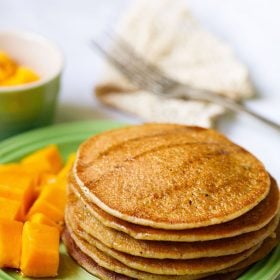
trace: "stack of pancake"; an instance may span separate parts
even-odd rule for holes
[[[90,138],[80,146],[75,164],[69,177],[68,190],[68,200],[65,217],[66,227],[63,238],[69,253],[79,264],[91,273],[103,279],[234,279],[254,263],[267,255],[276,245],[280,238],[279,219],[279,192],[276,182],[266,171],[261,162],[244,149],[234,144],[217,132],[196,127],[162,124],[147,124],[109,131]]]

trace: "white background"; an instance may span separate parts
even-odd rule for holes
[[[78,0],[0,0],[0,30],[12,29],[34,31],[48,37],[57,43],[63,51],[65,58],[65,66],[56,122],[67,122],[76,120],[112,118],[129,122],[136,122],[138,121],[103,107],[93,98],[93,88],[102,70],[102,59],[89,48],[89,40],[96,34],[115,23],[131,1],[127,0]],[[276,0],[190,0],[186,2],[203,25],[207,29],[232,45],[240,59],[248,65],[252,78],[259,94],[258,98],[247,102],[249,106],[268,116],[280,122],[280,30],[280,2]],[[265,164],[267,169],[280,181],[280,133],[268,128],[249,118],[242,116],[228,115],[218,124],[218,128],[232,139],[257,155]]]

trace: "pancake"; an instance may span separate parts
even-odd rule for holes
[[[62,238],[64,243],[67,247],[68,252],[73,258],[77,263],[90,273],[102,279],[115,280],[130,280],[135,278],[128,277],[114,272],[100,266],[92,259],[86,255],[79,249],[71,238],[68,232],[64,231]],[[242,270],[238,271],[230,272],[222,275],[223,278],[218,278],[217,279],[218,275],[214,275],[213,278],[209,277],[210,278],[201,278],[207,280],[230,280],[235,279],[244,271]],[[190,280],[192,279],[187,279],[180,276],[171,276],[171,278],[167,276],[161,276],[163,277],[159,279],[165,280],[171,279],[175,280]],[[153,278],[148,278],[153,280],[158,279],[156,276]]]
[[[98,220],[104,225],[125,233],[136,239],[147,240],[189,242],[198,241],[212,240],[226,238],[258,230],[268,224],[276,214],[279,208],[279,190],[275,180],[271,176],[271,185],[270,190],[265,199],[261,201],[258,205],[251,210],[240,217],[226,223],[206,227],[182,230],[165,230],[152,228],[134,224],[127,222],[108,214],[93,203],[81,192],[80,188],[75,181],[72,174],[70,174],[69,179],[68,188],[76,194],[86,207],[82,208],[87,215],[92,216]]]
[[[90,273],[99,277],[102,279],[126,280],[129,279],[136,279],[155,280],[194,280],[202,277],[206,275],[192,276],[184,276],[156,275],[126,268],[123,265],[123,269],[127,270],[131,274],[135,276],[133,278],[128,276],[123,275],[110,270],[97,264],[93,259],[86,254],[78,247],[67,229],[65,229],[62,235],[62,239],[67,248],[68,253],[84,268]],[[103,254],[103,256],[101,252],[99,257],[108,262],[107,267],[111,260]],[[115,262],[113,260],[112,266]]]
[[[105,254],[84,240],[79,238],[67,227],[63,234],[63,240],[68,248],[69,238],[82,253],[84,255],[88,257],[101,267],[113,272],[124,275],[130,277],[129,279],[157,280],[167,280],[171,279],[182,280],[193,280],[201,278],[209,275],[210,274],[187,275],[182,276],[178,275],[162,275],[149,273],[133,269],[123,264],[117,260]],[[65,235],[67,240],[65,241]]]
[[[241,275],[246,269],[242,269],[244,270],[235,271],[223,274],[215,274],[215,275],[203,278],[201,279],[206,280],[233,280],[237,279],[237,277]]]
[[[169,124],[150,124],[123,128],[106,132],[90,138],[81,145],[68,182],[68,199],[65,214],[66,229],[62,236],[70,254],[87,270],[103,279],[138,279],[189,280],[202,279],[207,280],[234,279],[251,265],[268,254],[279,241],[279,209],[280,201],[278,188],[274,179],[269,176],[261,162],[247,151],[233,143],[224,136],[213,130]]]
[[[82,267],[90,273],[100,278],[100,279],[117,280],[115,279],[122,280],[131,280],[131,278],[114,272],[106,269],[100,266],[92,259],[83,253],[77,246],[66,229],[63,233],[62,235],[62,239],[64,243],[67,248],[68,254]]]
[[[152,273],[169,274],[175,274],[180,273],[178,269],[185,269],[186,262],[189,268],[189,263],[194,264],[194,259],[183,261],[185,260],[174,259],[176,260],[164,259],[144,258],[135,256],[117,251],[106,246],[102,243],[90,235],[85,232],[79,227],[74,226],[69,222],[68,225],[75,233],[79,238],[81,238],[104,253],[116,259],[126,265],[132,268]],[[208,260],[212,258],[207,258]],[[259,244],[263,241],[262,240]],[[184,274],[186,273],[182,272]]]
[[[277,244],[279,244],[280,238],[280,224],[278,224],[274,234],[273,234],[264,240],[261,247],[256,250],[250,257],[239,263],[235,265],[224,270],[224,272],[230,272],[235,270],[239,270],[244,268],[262,259],[268,255]]]
[[[155,259],[138,257],[116,251],[109,248],[103,245],[102,250],[98,247],[84,239],[81,235],[82,231],[72,226],[68,219],[67,215],[65,220],[67,228],[71,236],[80,249],[87,254],[94,251],[93,256],[94,260],[99,263],[95,255],[96,250],[115,260],[130,268],[155,274],[172,275],[189,275],[210,273],[227,268],[245,259],[253,253],[261,244],[261,243],[243,252],[237,254],[217,257],[209,257],[203,258],[182,260],[176,259]],[[82,250],[84,245],[86,247],[86,251]],[[99,242],[100,247],[103,244]],[[116,272],[120,273],[122,272],[118,271]]]
[[[132,279],[131,277],[127,277],[123,275],[117,273],[100,266],[91,258],[87,255],[83,253],[75,243],[66,229],[63,233],[62,237],[63,241],[67,248],[69,254],[83,267],[88,271],[93,274],[103,279],[116,279],[123,280]],[[260,248],[255,251],[250,257],[234,266],[228,269],[234,270],[231,272],[227,272],[225,269],[223,274],[216,274],[205,278],[201,278],[204,275],[196,276],[205,280],[227,280],[234,279],[242,273],[248,266],[261,259],[268,255],[275,246],[279,241],[280,237],[280,228],[278,225],[276,238],[274,237],[270,237],[265,240]],[[138,273],[138,279],[148,279],[156,280],[154,279],[171,280],[183,280],[200,279],[198,278],[192,278],[193,276],[166,276],[149,274],[141,275],[147,278],[140,278]],[[235,272],[234,269],[239,269]]]
[[[214,277],[219,275],[205,277],[204,280],[219,280],[219,279],[223,280],[222,276],[227,275],[229,274],[227,273],[238,271],[236,272],[241,272],[243,271],[251,265],[257,262],[267,256],[275,247],[279,242],[280,240],[280,224],[278,224],[278,225],[274,235],[273,233],[270,237],[266,238],[262,244],[250,257],[239,263],[222,271],[222,273],[220,273],[221,277]]]
[[[81,188],[83,193],[94,203],[104,211],[123,220],[136,224],[164,229],[182,229],[202,227],[226,222],[234,219],[249,211],[264,199],[269,191],[270,179],[261,162],[248,152],[214,131],[195,127],[188,127],[176,125],[160,125],[155,124],[135,126],[131,128],[124,128],[111,132],[92,137],[80,146],[73,170],[75,179]]]
[[[70,193],[68,197],[69,200],[66,209],[66,218],[71,225],[75,232],[79,227],[83,232],[83,238],[86,239],[90,244],[93,237],[108,247],[124,253],[147,258],[151,258],[162,259],[166,258],[173,259],[190,259],[206,257],[213,257],[240,253],[256,245],[270,235],[276,228],[279,220],[279,216],[275,217],[270,223],[260,230],[245,234],[230,238],[218,240],[197,242],[166,242],[139,240],[133,238],[126,234],[107,227],[102,224],[92,216],[86,214],[82,203],[75,195]],[[94,245],[100,249],[94,240]]]
[[[206,129],[198,127],[193,127],[185,126],[174,124],[169,124],[149,123],[144,125],[146,129],[139,129],[139,126],[128,126],[123,129],[117,129],[109,130],[94,136],[94,142],[89,141],[85,141],[80,147],[80,148],[84,154],[84,163],[88,165],[92,163],[93,159],[101,155],[105,154],[123,144],[128,141],[136,141],[142,138],[161,137],[167,134],[182,133],[188,132],[189,136],[194,135],[192,139],[194,140],[198,139],[202,141],[231,143],[225,136],[212,129]]]

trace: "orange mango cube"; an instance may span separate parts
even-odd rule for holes
[[[48,172],[56,174],[59,172],[63,165],[63,162],[60,154],[58,149],[56,145],[50,145],[38,151],[37,151],[30,155],[26,157],[21,161],[23,165],[27,166],[31,166],[35,169],[39,170],[43,172]]]
[[[6,198],[0,197],[0,219],[6,219],[11,221],[16,220],[20,220],[22,219],[21,212],[21,202],[19,201]]]
[[[45,185],[41,193],[39,198],[53,205],[57,208],[63,213],[66,205],[67,196],[66,195],[66,184],[62,183],[63,182],[58,182],[56,183]]]
[[[13,171],[16,175],[21,176],[29,176],[36,182],[37,182],[36,179],[38,179],[39,173],[38,175],[38,170],[35,168],[30,168],[18,163],[10,163],[8,164],[0,164],[0,174],[10,173],[10,175]]]
[[[29,220],[30,222],[35,223],[44,224],[50,226],[56,227],[60,232],[62,228],[62,226],[61,225],[55,222],[51,219],[42,213],[36,213],[30,217]]]
[[[49,173],[42,173],[40,177],[40,186],[43,186],[48,184],[55,183],[57,179],[57,176],[53,174]]]
[[[0,268],[6,267],[13,268],[17,268],[18,270],[20,263],[21,252],[22,240],[22,233],[23,223],[17,221],[7,220],[2,220],[1,218],[0,223]]]
[[[19,201],[21,206],[20,211],[20,219],[23,220],[34,198],[34,182],[32,176],[23,171],[16,171],[18,172],[6,171],[0,171],[0,186],[1,184],[0,193],[0,197],[3,196],[3,197],[12,198]]]
[[[21,271],[25,276],[36,277],[53,277],[57,275],[58,268],[59,264],[59,232],[57,228],[42,224],[34,223],[27,221],[24,225],[23,229],[22,240],[22,250],[20,266]]]
[[[71,169],[76,158],[76,153],[71,153],[73,154],[70,154],[65,165],[62,170],[58,173],[57,178],[59,180],[66,180],[69,172]]]
[[[0,164],[0,172],[7,171],[17,171],[22,169],[21,165],[16,163],[11,163],[7,164]]]
[[[3,86],[19,85],[33,82],[39,80],[39,76],[33,71],[30,68],[22,66],[19,66],[16,70],[14,74],[12,76],[8,77],[0,83]]]
[[[17,66],[15,62],[10,58],[8,54],[2,51],[0,51],[0,66],[1,64],[0,71],[0,85],[7,79],[15,73]]]
[[[15,167],[11,166],[7,166],[5,169],[3,166],[0,169],[0,184],[5,185],[12,186],[10,187],[24,188],[24,187],[32,185],[34,180],[33,176],[23,168],[20,166]]]
[[[32,215],[33,215],[37,213],[41,213],[45,215],[52,220],[56,222],[60,222],[63,221],[64,217],[64,211],[59,210],[57,207],[41,198],[40,196],[34,203],[30,209],[29,213],[28,211],[27,219],[30,219]]]
[[[23,192],[22,190],[18,188],[14,188],[6,185],[0,185],[0,197],[9,199],[21,201],[23,197]]]
[[[39,180],[34,189],[35,196],[38,197],[40,194],[42,190],[45,186],[56,182],[57,178],[56,175],[48,173],[41,173],[39,179]]]

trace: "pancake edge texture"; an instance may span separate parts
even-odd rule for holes
[[[171,223],[161,222],[150,219],[141,218],[133,216],[123,213],[116,209],[112,208],[102,201],[88,189],[88,188],[79,177],[77,173],[77,165],[80,158],[80,153],[81,149],[89,143],[93,139],[95,139],[96,135],[83,143],[80,147],[78,151],[76,160],[73,167],[73,174],[77,183],[78,183],[82,190],[90,199],[94,203],[103,210],[108,213],[123,220],[136,224],[153,227],[153,228],[168,229],[182,229],[193,228],[212,225],[226,222],[234,219],[238,217],[247,212],[253,208],[265,198],[269,191],[270,179],[268,174],[265,179],[265,183],[266,187],[263,187],[262,194],[255,198],[250,204],[245,206],[241,209],[235,211],[224,216],[223,219],[214,217],[211,218],[206,221],[193,223]],[[203,131],[206,133],[210,133],[217,134],[217,138],[221,137],[221,142],[232,147],[240,148],[244,152],[252,159],[254,160],[258,167],[262,169],[265,175],[265,170],[262,163],[254,156],[248,152],[244,149],[233,143],[225,137],[218,133],[214,131],[195,127],[175,126],[176,128],[180,129],[196,130]],[[139,125],[137,129],[145,127],[145,125]],[[122,131],[127,128],[122,128],[114,131]],[[150,126],[156,127],[158,125],[152,124],[152,125],[148,125],[150,130]],[[136,127],[129,127],[128,129],[137,128]],[[100,137],[105,134],[101,134],[97,136]],[[213,144],[213,142],[209,142],[209,144]],[[113,132],[110,131],[106,133]]]
[[[233,237],[238,235],[247,233],[258,230],[267,225],[275,216],[279,210],[280,206],[280,196],[279,189],[275,180],[272,176],[271,179],[271,186],[267,197],[256,206],[242,216],[228,222],[201,228],[181,230],[173,230],[157,229],[134,224],[122,220],[107,213],[92,202],[89,201],[83,193],[80,193],[80,188],[74,181],[73,175],[70,173],[68,184],[68,191],[71,191],[75,193],[77,197],[82,200],[88,212],[105,226],[127,234],[133,238],[139,240],[162,241],[188,242],[213,240]],[[263,210],[263,204],[267,208],[269,205],[269,209],[264,212],[270,214],[262,219],[260,223],[253,226],[249,226],[242,221],[241,223],[244,227],[228,231],[227,227],[237,222],[238,219],[242,220],[245,215],[249,217],[251,212]],[[136,232],[138,228],[140,232]],[[163,238],[161,235],[162,231]]]

